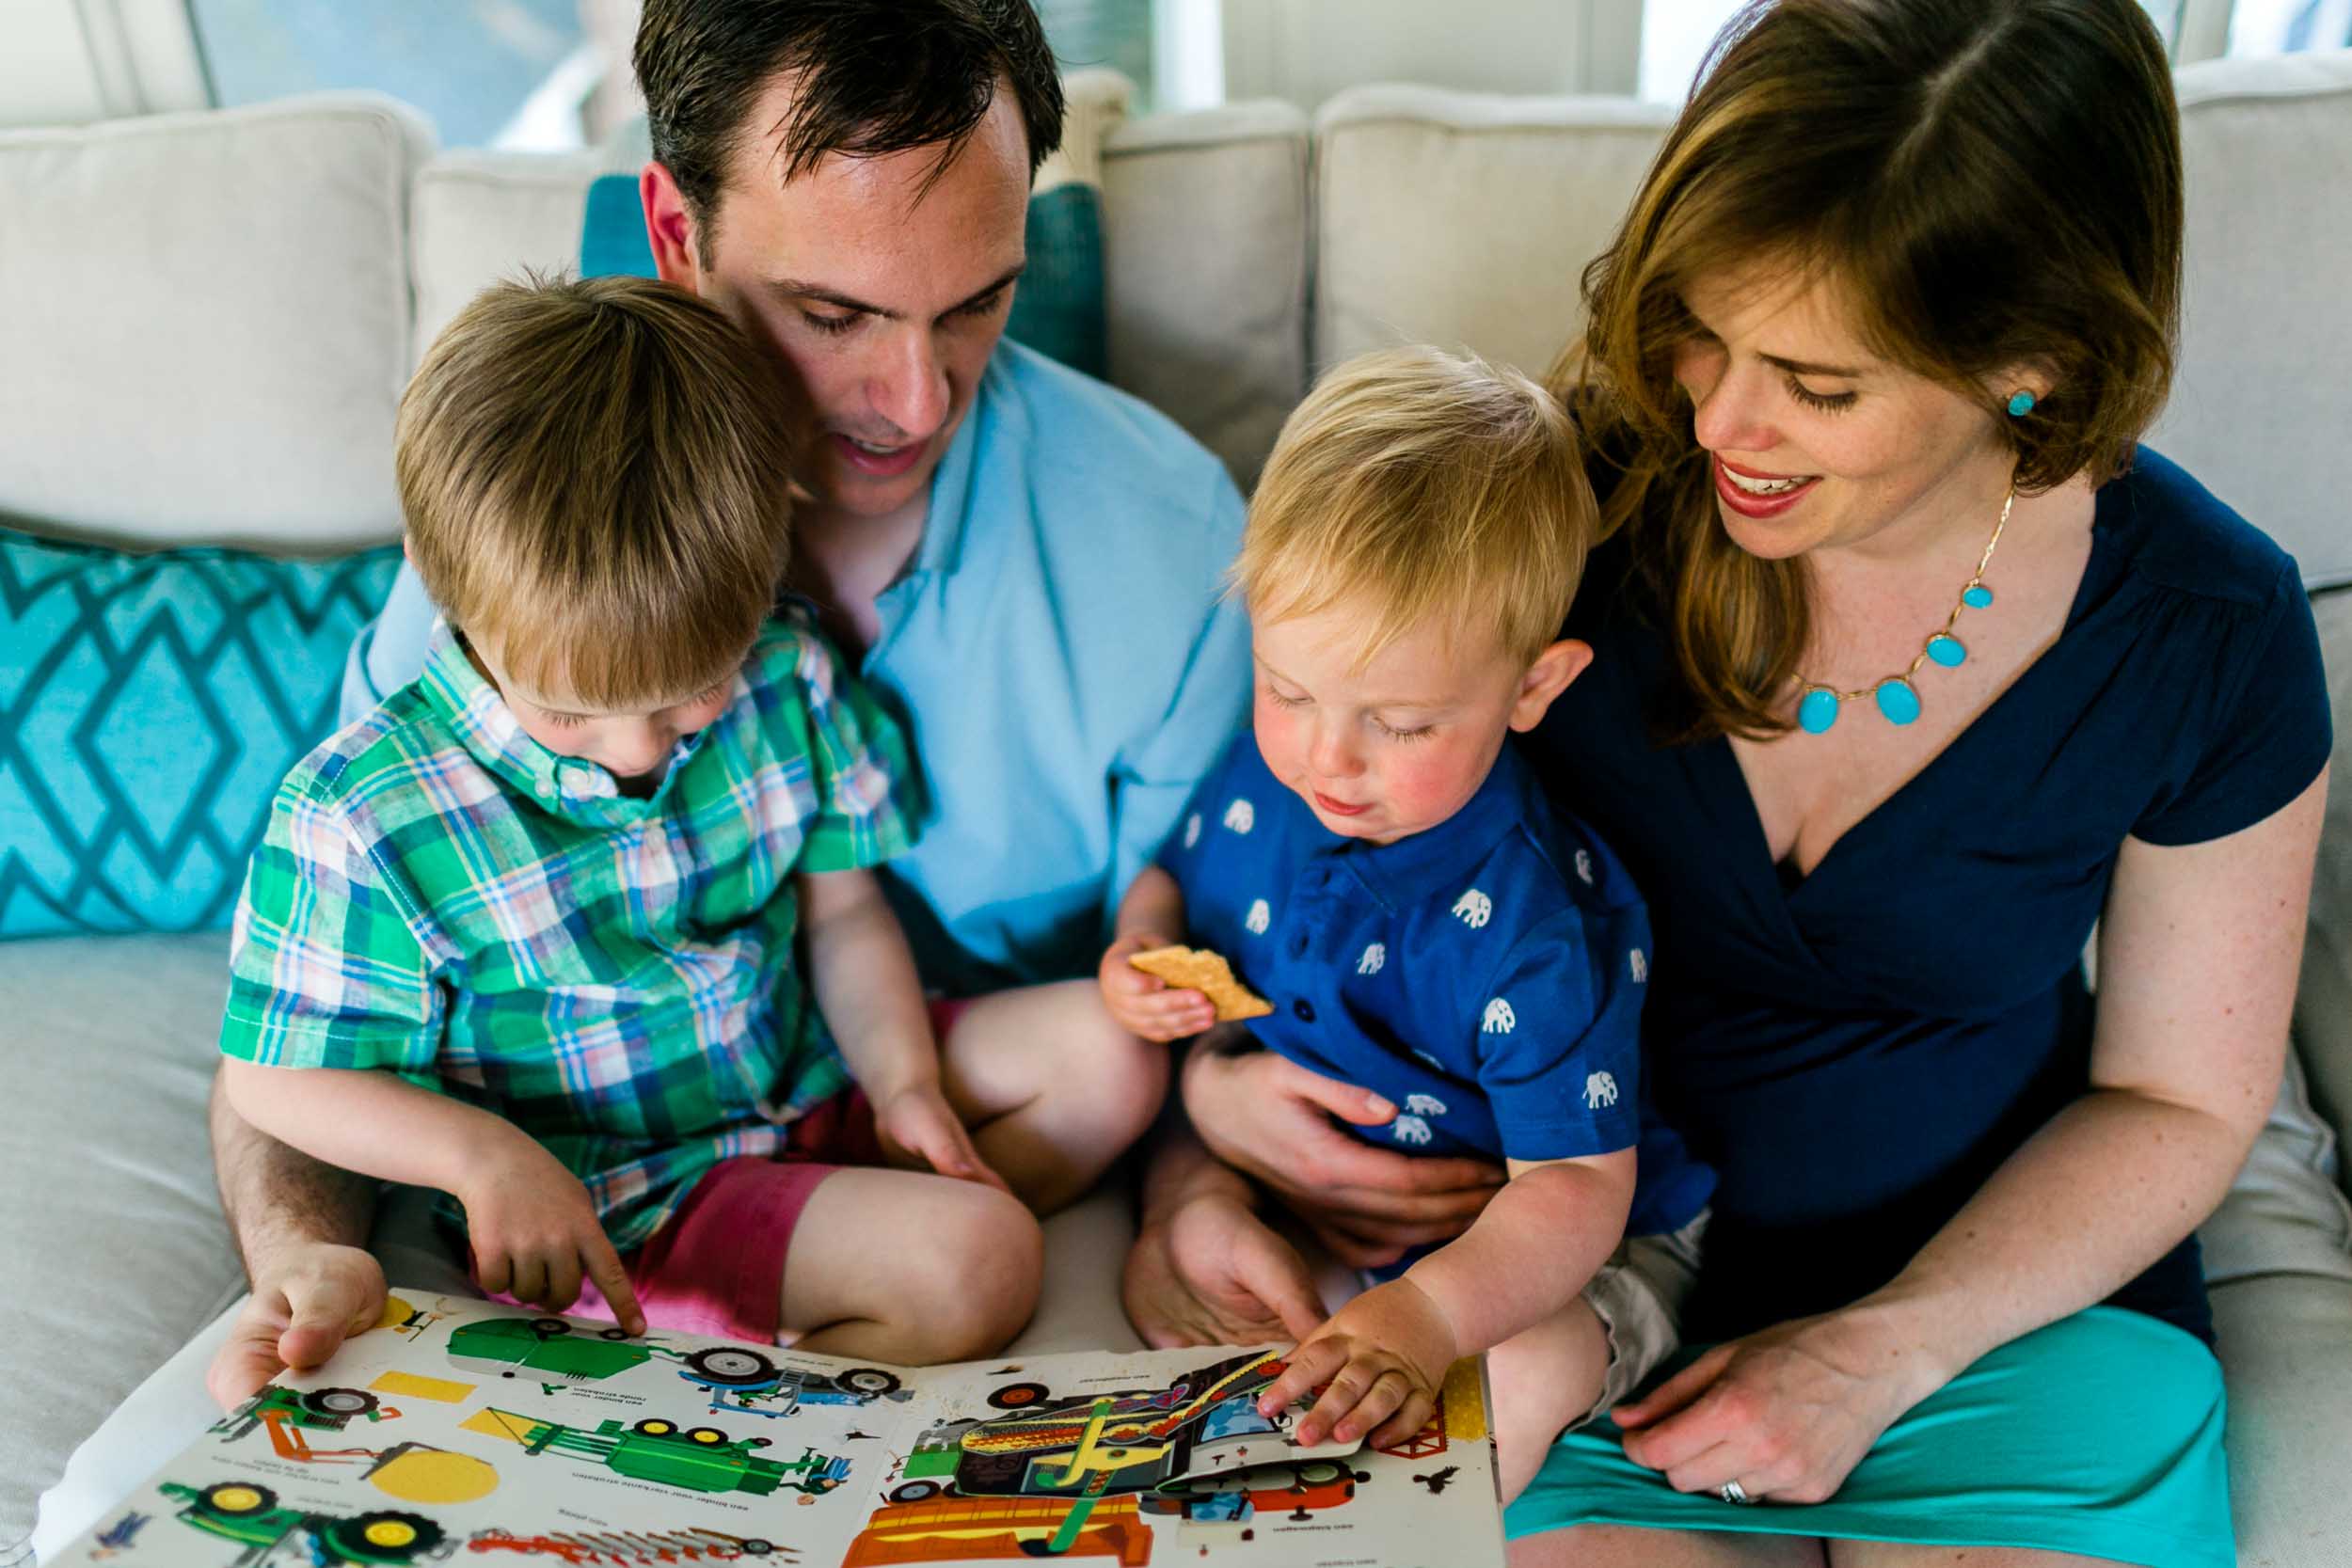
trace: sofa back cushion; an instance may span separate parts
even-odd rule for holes
[[[2342,451],[2352,421],[2352,52],[2201,64],[2180,72],[2187,213],[2182,354],[2169,404],[2150,440],[2296,555],[2308,583],[2352,583],[2352,533],[2343,499]]]
[[[342,94],[217,113],[156,116],[82,128],[0,133],[0,204],[11,240],[0,252],[0,515],[39,531],[122,543],[223,543],[263,547],[328,548],[386,541],[398,531],[389,434],[405,371],[410,311],[405,245],[409,182],[430,148],[431,132],[414,113],[380,96]]]
[[[1673,119],[1672,107],[1619,99],[1512,98],[1381,85],[1343,92],[1325,105],[1317,119],[1316,261],[1311,354],[1317,371],[1359,353],[1406,341],[1464,347],[1540,375],[1581,329],[1581,272],[1610,240]]]

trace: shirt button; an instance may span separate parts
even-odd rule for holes
[[[1300,1022],[1311,1023],[1314,1022],[1316,1015],[1315,1009],[1310,1002],[1304,999],[1298,999],[1293,1003],[1293,1012]]]

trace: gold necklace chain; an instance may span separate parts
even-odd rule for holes
[[[1953,635],[1962,614],[1966,609],[1989,607],[1994,597],[1981,579],[2000,542],[2016,496],[2013,482],[1971,578],[1964,583],[1946,622],[1927,638],[1921,650],[1906,669],[1860,689],[1846,690],[1800,677],[1799,724],[1808,733],[1821,734],[1834,724],[1838,708],[1848,702],[1874,696],[1891,722],[1906,725],[1917,717],[1917,695],[1909,683],[1930,660],[1954,668],[1965,658],[1965,649]],[[1899,685],[1908,696],[1891,705],[1886,689]],[[1949,643],[1953,652],[1947,656],[1938,652],[1943,643]],[[1907,699],[1909,711],[1898,718]]]

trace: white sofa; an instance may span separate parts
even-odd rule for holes
[[[0,137],[0,513],[29,531],[132,546],[224,542],[307,552],[393,538],[391,413],[414,352],[478,285],[518,267],[573,261],[586,185],[606,159],[433,153],[428,128],[387,100],[344,98]],[[1269,103],[1124,124],[1103,157],[1112,378],[1178,417],[1248,483],[1313,367],[1399,336],[1458,344],[1540,368],[1576,327],[1578,270],[1604,242],[1661,135],[1664,112],[1618,101],[1494,99],[1388,87],[1347,92],[1312,119]],[[190,1338],[235,1302],[242,1285],[213,1189],[203,1127],[226,936],[208,934],[0,942],[0,1004],[14,1104],[0,1121],[0,1175],[16,1197],[0,1214],[0,1566],[73,1449],[167,1356],[181,1355],[140,1397],[174,1448],[206,1420]],[[2315,592],[2352,582],[2352,534],[2339,468],[2352,409],[2352,55],[2201,67],[2181,76],[2191,188],[2189,273],[2183,375],[2156,442],[2296,552]],[[2333,1146],[2352,1104],[2352,767],[2339,767],[2296,1022],[2300,1063],[2245,1180],[2205,1236],[2233,1404],[2231,1434],[2243,1561],[2313,1566],[2352,1561],[2352,1234]],[[1116,1196],[1102,1195],[1052,1227],[1052,1286],[1032,1345],[1120,1339],[1113,1286],[1127,1220]],[[46,1506],[49,1543],[164,1457],[117,1421]],[[2352,591],[2318,594],[2342,734],[2352,736]],[[396,1277],[432,1266],[394,1243]]]

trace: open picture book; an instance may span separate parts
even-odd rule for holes
[[[1305,1403],[1270,1419],[1255,1404],[1283,1366],[1273,1348],[1074,1354],[909,1370],[659,1331],[632,1339],[609,1323],[545,1316],[491,1303],[394,1291],[381,1322],[311,1373],[286,1375],[214,1426],[48,1568],[111,1562],[115,1568],[369,1568],[547,1558],[595,1568],[757,1560],[757,1567],[1106,1560],[1122,1564],[1256,1564],[1270,1568],[1502,1568],[1503,1551],[1482,1361],[1454,1367],[1436,1416],[1409,1439],[1377,1450],[1352,1443],[1294,1444],[1289,1434]]]

